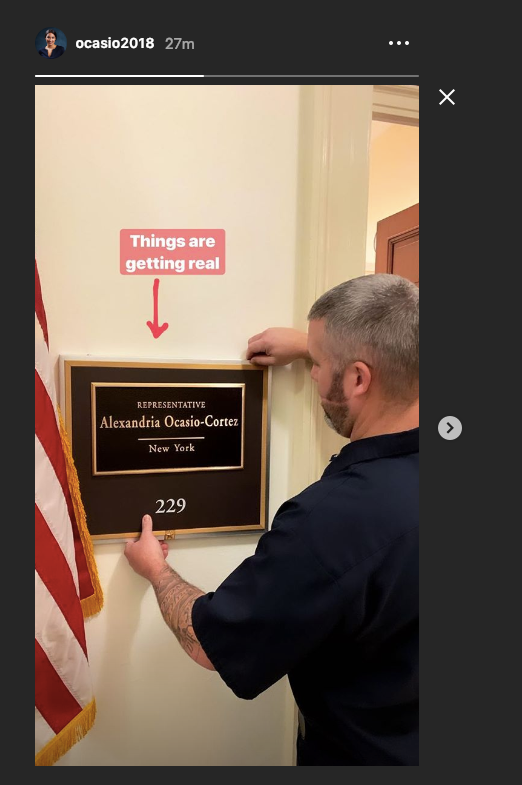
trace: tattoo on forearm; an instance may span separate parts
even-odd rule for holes
[[[165,621],[172,631],[185,651],[196,660],[201,647],[195,635],[192,623],[192,608],[196,599],[203,595],[202,591],[184,581],[169,565],[166,564],[153,585],[161,612]]]

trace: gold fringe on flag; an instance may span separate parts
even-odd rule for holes
[[[94,698],[83,710],[44,747],[43,747],[35,757],[35,766],[53,766],[76,742],[80,741],[93,726],[96,714],[96,704]]]
[[[78,477],[72,454],[72,450],[60,410],[58,409],[62,445],[65,458],[68,481],[76,520],[84,551],[90,576],[94,591],[92,595],[81,600],[81,604],[84,618],[88,618],[99,612],[103,606],[103,593],[99,579],[93,548],[86,521],[86,515],[81,496]]]

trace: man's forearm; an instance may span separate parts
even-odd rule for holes
[[[163,618],[178,640],[185,652],[197,663],[210,670],[216,670],[203,650],[194,632],[192,624],[192,610],[195,600],[205,593],[183,580],[166,562],[164,566],[152,583]]]

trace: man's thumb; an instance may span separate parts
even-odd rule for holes
[[[258,354],[250,357],[250,362],[262,366],[270,366],[276,364],[275,358],[273,356],[265,354]]]
[[[143,516],[142,521],[142,533],[148,532],[152,532],[153,525],[151,516],[147,514]]]

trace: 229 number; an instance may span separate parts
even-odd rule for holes
[[[166,500],[160,499],[156,500],[156,503],[160,505],[156,511],[157,514],[166,513],[181,513],[185,508],[186,504],[186,500],[181,498],[177,500],[171,498]],[[167,503],[168,507],[164,507]]]

